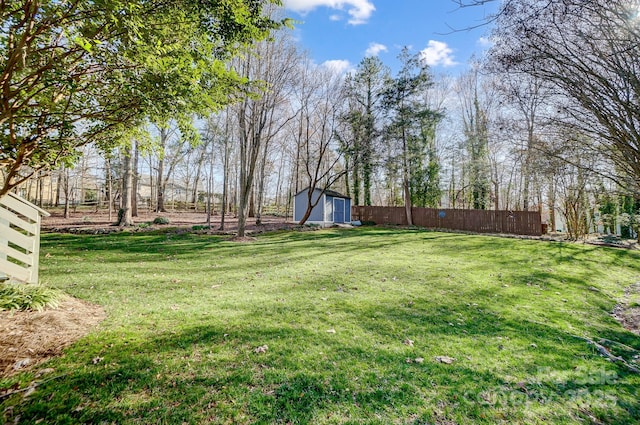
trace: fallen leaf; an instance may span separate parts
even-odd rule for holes
[[[408,346],[413,347],[414,345],[414,341],[410,339],[406,339],[403,341],[403,345],[404,344]]]
[[[33,383],[35,384],[31,384],[26,390],[23,395],[23,398],[27,398],[28,397],[32,394],[35,393],[37,386],[37,384]]]
[[[327,330],[326,332],[331,334],[335,334],[336,332],[336,330],[332,328],[332,329]]]
[[[268,349],[268,347],[265,343],[265,345],[257,347],[254,351],[256,353],[265,353]]]
[[[43,375],[51,373],[55,371],[55,369],[51,368],[46,368],[41,370],[36,373],[35,377],[38,378]]]
[[[14,370],[18,370],[24,368],[24,367],[29,365],[32,361],[33,360],[29,358],[25,358],[23,359],[18,361],[14,363],[13,368]]]
[[[92,364],[94,364],[94,365],[99,363],[104,359],[101,357],[97,356],[92,359]]]
[[[452,358],[448,356],[437,356],[436,355],[435,360],[441,363],[448,364],[452,364],[455,360],[455,358]]]
[[[422,364],[424,362],[424,358],[418,357],[414,359],[414,362],[417,363]]]

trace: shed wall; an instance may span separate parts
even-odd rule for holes
[[[294,200],[294,221],[300,221],[304,215],[306,211],[308,203],[308,197],[307,192],[302,192],[297,195]],[[310,216],[307,221],[323,221],[323,204],[321,200],[313,209]],[[315,190],[312,196],[312,202],[314,202],[318,199],[319,195],[319,191]]]

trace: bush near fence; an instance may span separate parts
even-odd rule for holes
[[[477,210],[459,209],[437,209],[412,207],[413,224],[421,227],[475,232],[482,233],[498,233],[537,236],[542,235],[541,212],[529,211]],[[352,219],[365,222],[370,221],[380,224],[407,225],[405,207],[352,206]]]

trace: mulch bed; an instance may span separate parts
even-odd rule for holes
[[[107,317],[102,307],[77,299],[69,297],[61,301],[57,309],[46,309],[42,311],[0,311],[0,377],[5,377],[30,368],[53,356],[61,354],[62,350],[85,335]]]

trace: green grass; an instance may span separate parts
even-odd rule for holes
[[[640,256],[633,252],[599,247],[397,229],[364,228],[260,235],[255,243],[237,244],[216,236],[152,233],[91,236],[44,235],[41,279],[47,284],[106,307],[108,318],[97,330],[42,367],[55,368],[57,378],[44,383],[30,397],[12,396],[0,406],[8,423],[19,415],[21,423],[190,424],[400,424],[595,423],[627,424],[640,422],[640,376],[606,360],[581,338],[606,339],[621,343],[628,361],[640,350],[640,338],[624,330],[609,314],[626,287],[640,281]],[[36,378],[34,371],[0,381],[0,388],[16,384],[25,387]],[[436,355],[456,358],[452,365],[436,362]],[[269,346],[265,353],[255,353],[256,347]]]

